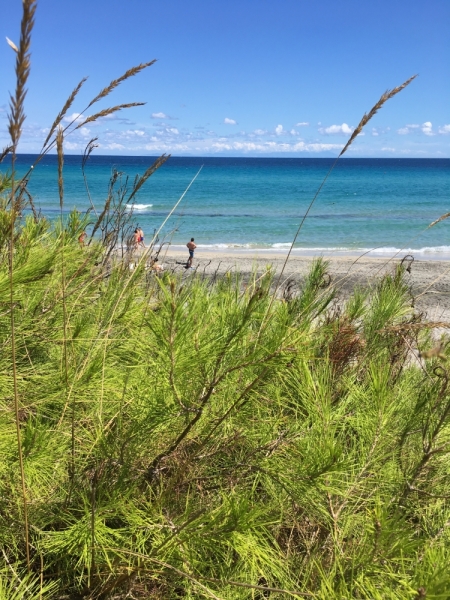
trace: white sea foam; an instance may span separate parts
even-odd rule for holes
[[[420,248],[399,248],[391,246],[387,247],[371,248],[327,247],[293,247],[292,255],[303,256],[309,256],[322,255],[327,257],[338,256],[360,256],[364,255],[368,257],[392,257],[396,255],[400,258],[408,254],[412,254],[417,258],[424,260],[450,260],[450,245],[433,247],[429,246]],[[247,253],[256,252],[260,254],[268,253],[286,255],[291,245],[289,242],[268,245],[244,243],[243,244],[233,243],[199,244],[197,248],[199,251],[224,252],[242,252]],[[174,244],[170,246],[174,250],[186,250],[184,245]]]
[[[139,211],[144,211],[152,207],[154,205],[152,204],[134,204],[133,207],[134,210]]]
[[[126,207],[128,210],[139,211],[146,211],[150,209],[153,205],[154,204],[127,204]]]
[[[239,244],[235,243],[235,244],[231,243],[225,244],[227,243],[219,243],[217,244],[200,244],[199,243],[198,248],[208,248],[227,249],[231,249],[235,248],[244,249],[254,248],[258,247],[256,245],[248,244]]]

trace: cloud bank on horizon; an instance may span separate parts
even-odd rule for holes
[[[250,131],[243,130],[223,133],[219,121],[216,130],[200,125],[192,129],[181,125],[176,127],[166,121],[177,119],[161,111],[152,113],[150,118],[159,122],[148,124],[133,121],[122,116],[111,115],[82,127],[66,137],[65,148],[72,153],[82,152],[90,139],[97,136],[99,153],[147,154],[169,153],[179,155],[281,155],[337,155],[345,144],[348,137],[356,127],[347,123],[311,126],[305,121],[285,126],[279,123],[270,129],[257,128]],[[386,143],[388,136],[391,141],[409,136],[417,142],[432,137],[443,138],[450,135],[450,123],[434,126],[429,120],[421,124],[406,124],[392,133],[390,127],[380,128],[372,127],[366,132],[373,138],[383,137],[378,149],[381,155],[412,155],[411,149],[401,149]],[[20,151],[33,153],[38,151],[49,129],[25,123]],[[77,112],[63,118],[64,125],[71,123],[78,125],[86,117]],[[354,157],[367,155],[367,148],[356,143],[349,150]],[[236,120],[224,116],[222,123],[227,126],[238,124]],[[6,107],[0,107],[0,120],[5,119]],[[0,129],[0,143],[6,144],[6,138]],[[424,156],[423,149],[418,149],[415,155]],[[364,130],[359,136],[365,136]]]

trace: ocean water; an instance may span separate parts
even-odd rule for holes
[[[168,160],[145,184],[135,198],[134,217],[145,233],[147,242],[182,195],[201,166],[202,170],[161,233],[176,246],[184,246],[192,236],[200,248],[252,251],[257,250],[285,253],[310,202],[330,167],[334,159],[286,158],[219,158],[175,157]],[[427,230],[431,222],[450,211],[450,159],[361,159],[343,158],[338,162],[323,188],[305,222],[295,246],[296,254],[353,254],[371,251],[371,256],[392,254],[401,249],[425,258],[450,259],[450,218]],[[109,179],[113,169],[119,170],[132,181],[136,174],[142,174],[155,159],[147,157],[91,156],[86,169],[91,198],[99,210],[107,196]],[[59,217],[56,156],[47,156],[33,170],[28,186],[37,206],[51,219]],[[64,167],[65,212],[75,208],[82,211],[90,207],[82,174],[80,156],[66,155]],[[30,155],[19,155],[17,163],[18,174],[24,174],[36,157]]]

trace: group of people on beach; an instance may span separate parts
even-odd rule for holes
[[[144,233],[141,227],[139,225],[135,228],[133,240],[134,249],[141,247],[146,248],[144,241]],[[194,268],[192,265],[194,257],[194,252],[197,247],[195,243],[194,238],[191,238],[189,242],[187,243],[187,247],[189,252],[189,256],[186,265],[186,269]],[[156,270],[162,270],[162,266],[156,265],[157,259],[154,259],[152,267]]]
[[[144,237],[144,233],[141,227],[137,226],[134,232],[134,244],[135,248],[141,247],[145,248]]]
[[[141,227],[137,226],[134,231],[133,240],[133,245],[134,249],[141,247],[146,248],[144,241],[144,233]],[[193,268],[194,251],[197,247],[195,243],[193,236],[186,245],[189,252],[189,256],[186,265],[186,269]],[[158,263],[157,265],[158,259],[157,257],[153,259],[152,258],[151,269],[157,271],[162,271],[163,269]],[[79,237],[78,240],[80,246],[84,248],[87,235],[84,230]]]

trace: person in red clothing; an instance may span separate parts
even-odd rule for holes
[[[81,248],[85,246],[85,242],[87,235],[85,231],[83,231],[78,238],[78,242]]]

